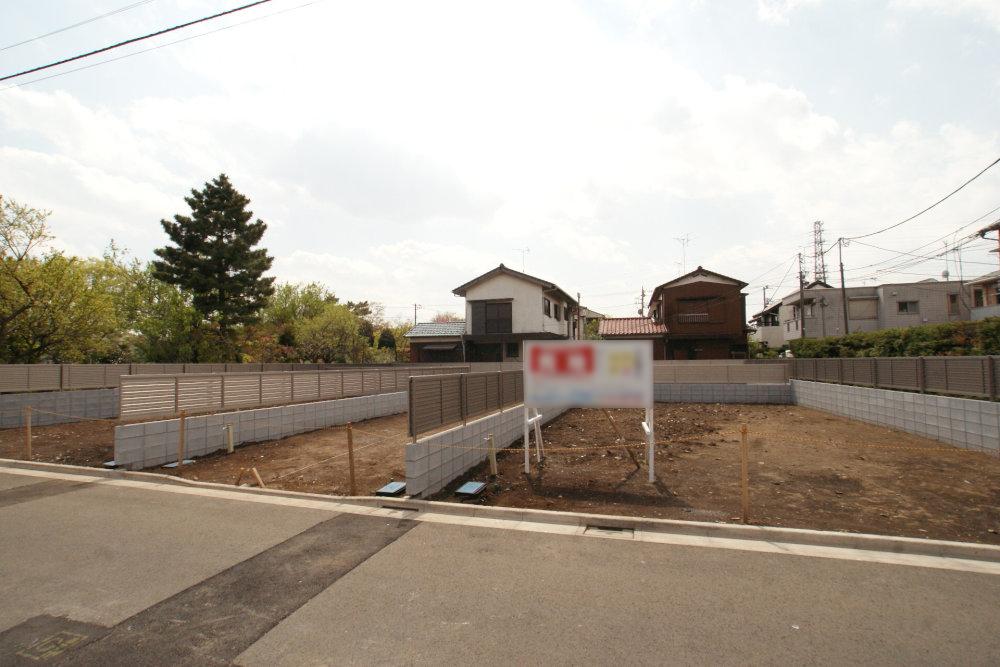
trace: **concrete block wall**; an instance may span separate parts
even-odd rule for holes
[[[1000,450],[1000,403],[977,400],[800,380],[791,380],[792,393],[795,404],[826,411],[846,417],[927,437],[960,447],[997,454]]]
[[[276,439],[321,428],[407,412],[407,391],[384,394],[190,417],[186,419],[186,455],[190,457],[203,455],[226,448],[224,424],[233,424],[235,445]],[[151,422],[123,425],[115,428],[114,450],[115,462],[120,466],[134,470],[176,461],[179,432],[179,418]]]
[[[405,468],[406,472],[406,494],[416,497],[425,497],[435,493],[473,467],[486,460],[488,453],[485,438],[492,432],[496,449],[500,450],[512,444],[523,436],[524,408],[522,404],[510,408],[501,413],[495,413],[420,439],[406,446]],[[551,408],[541,411],[544,424],[564,413],[567,408]]]
[[[792,402],[791,386],[787,383],[761,384],[701,384],[679,383],[655,383],[654,388],[654,401],[666,403],[742,403],[787,404]]]
[[[36,409],[59,413],[70,417],[50,415],[43,412],[35,412],[32,417],[32,425],[41,426],[79,421],[76,417],[88,419],[114,418],[118,416],[119,402],[119,390],[115,388],[99,389],[0,394],[0,428],[14,428],[24,426],[24,408],[29,405]]]

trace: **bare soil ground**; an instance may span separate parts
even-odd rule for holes
[[[298,491],[339,495],[350,495],[349,470],[346,426],[337,426],[288,437],[280,440],[249,444],[237,448],[232,455],[221,452],[198,458],[194,464],[183,467],[179,475],[189,479],[234,484],[241,472],[255,466],[267,487]],[[407,441],[407,414],[401,414],[364,421],[353,425],[355,476],[358,495],[370,495],[389,481],[405,481],[404,445]],[[176,469],[158,469],[155,471],[176,475]],[[244,474],[244,482],[252,482],[252,476]]]
[[[350,490],[346,426],[338,426],[276,440],[239,446],[231,456],[221,452],[195,459],[195,463],[184,467],[180,474],[186,478],[223,483],[234,483],[242,470],[255,466],[268,487],[348,496]],[[356,484],[359,495],[369,495],[391,480],[405,480],[404,445],[407,440],[407,415],[401,414],[353,424],[354,435]],[[32,428],[32,460],[47,462],[98,467],[113,459],[113,427],[121,423],[115,420],[99,420]],[[0,458],[22,459],[24,452],[24,428],[0,430]],[[176,475],[176,469],[152,468],[152,472]],[[243,475],[244,482],[252,482],[252,475]]]
[[[115,420],[96,420],[49,426],[34,426],[32,430],[32,460],[53,463],[98,467],[104,463],[113,459],[114,427],[122,422]],[[23,459],[25,448],[25,428],[20,428],[0,429],[0,458]]]
[[[504,450],[499,455],[500,473],[476,502],[494,505],[695,520],[735,522],[739,520],[739,426],[749,426],[751,522],[757,524],[887,534],[1000,544],[1000,458],[947,446],[939,442],[794,406],[693,404],[659,404],[656,409],[658,483],[649,486],[645,474],[615,442],[615,433],[600,410],[572,410],[542,429],[549,454],[539,471],[532,455],[532,475],[524,478],[521,448]],[[242,470],[256,466],[268,487],[343,495],[349,494],[346,427],[333,427],[280,440],[242,446],[232,455],[212,454],[179,471],[186,478],[233,484]],[[357,493],[369,494],[389,481],[404,479],[405,414],[361,422],[354,427]],[[33,460],[98,467],[113,457],[113,419],[33,428]],[[0,458],[23,458],[24,429],[0,429]],[[641,442],[639,411],[612,410],[629,443]],[[452,490],[468,479],[489,480],[489,470],[485,463],[453,483],[434,499],[458,501]],[[641,447],[633,450],[644,463]],[[155,472],[178,474],[159,467]]]
[[[550,452],[539,471],[532,453],[532,474],[526,478],[523,472],[523,449],[506,450],[499,456],[499,475],[476,502],[493,505],[708,521],[739,522],[739,445],[741,424],[749,426],[751,519],[752,524],[873,533],[1000,544],[1000,457],[954,448],[936,441],[795,406],[694,404],[660,404],[656,406],[657,484],[646,483],[646,469],[637,470],[627,453],[614,446],[616,434],[600,410],[572,410],[543,428],[543,440]],[[641,443],[639,410],[612,410],[629,443]],[[453,489],[468,479],[489,480],[489,465],[484,463],[437,495],[438,500],[458,501]]]

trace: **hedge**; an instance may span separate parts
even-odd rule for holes
[[[796,339],[789,343],[794,357],[803,358],[859,357],[959,356],[972,355],[1000,355],[1000,316],[977,321],[954,322],[856,333],[835,337]]]

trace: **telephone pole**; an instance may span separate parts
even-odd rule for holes
[[[582,340],[584,336],[583,328],[582,307],[581,296],[579,292],[577,292],[576,328],[576,340]]]
[[[806,336],[804,318],[804,297],[805,275],[802,253],[798,253],[799,271],[799,309],[800,331],[800,338],[804,339]]]
[[[645,309],[645,290],[644,285],[641,289],[641,295],[638,313],[639,316],[642,317]]]
[[[843,236],[837,240],[840,278],[840,287],[843,311],[844,327],[843,332],[845,336],[849,333],[849,311],[846,291],[842,253],[844,242]]]
[[[418,308],[422,307],[419,304],[415,303],[414,305],[413,303],[414,311],[414,326],[418,325],[417,324],[417,314]]]

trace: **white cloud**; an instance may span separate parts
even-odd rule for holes
[[[225,170],[270,227],[265,239],[281,279],[326,281],[342,298],[383,300],[398,315],[414,302],[453,311],[451,288],[501,262],[520,268],[519,248],[530,247],[525,268],[568,289],[596,295],[593,305],[612,314],[632,311],[627,293],[675,276],[681,248],[672,238],[689,231],[696,237],[687,262],[750,279],[806,243],[812,219],[823,218],[833,235],[855,233],[917,211],[982,167],[1000,148],[999,136],[953,123],[938,127],[915,118],[891,118],[867,100],[855,100],[881,119],[888,131],[861,131],[822,107],[795,84],[745,76],[711,76],[654,39],[617,36],[576,5],[559,2],[496,6],[462,4],[377,6],[325,3],[150,54],[162,66],[181,70],[198,86],[171,88],[114,105],[85,92],[15,90],[0,94],[0,181],[5,193],[54,210],[53,225],[67,247],[94,253],[113,236],[146,257],[163,239],[157,221],[183,209],[184,194]],[[991,208],[989,189],[969,189],[945,214],[907,228],[917,238]],[[803,2],[760,3],[761,21],[783,23]],[[647,21],[658,9],[642,9],[637,22]]]
[[[1000,4],[994,0],[892,0],[891,6],[897,9],[913,11],[929,11],[943,15],[972,17],[974,20],[981,21],[995,29],[1000,31]]]
[[[791,22],[789,18],[792,13],[801,7],[818,4],[821,0],[757,0],[757,16],[759,20],[765,23],[776,25],[787,25]]]

